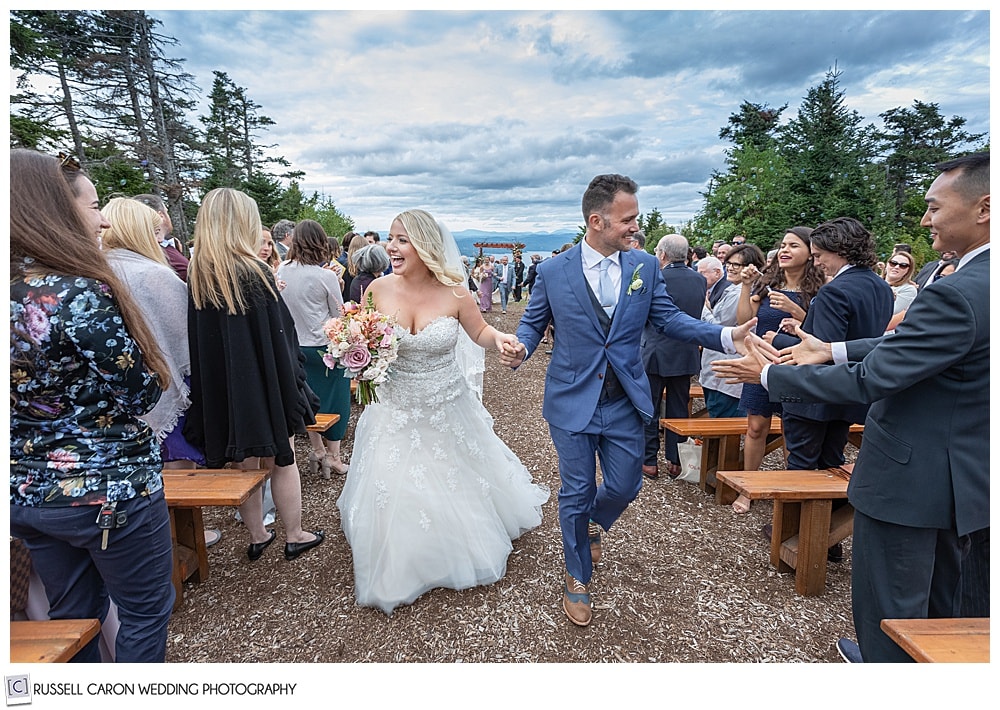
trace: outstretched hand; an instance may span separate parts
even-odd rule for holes
[[[743,342],[747,336],[753,334],[758,319],[755,317],[750,319],[746,322],[734,328],[731,333],[733,344],[739,354],[746,354],[746,350]]]
[[[801,339],[800,343],[781,350],[778,354],[778,363],[783,364],[801,365],[810,364],[824,364],[833,361],[831,345],[802,330],[801,325],[796,324],[794,328],[794,334]]]
[[[761,372],[766,364],[773,364],[772,356],[767,353],[766,348],[777,354],[771,346],[756,336],[747,336],[743,342],[746,354],[742,358],[731,360],[720,360],[712,363],[712,368],[718,376],[724,378],[728,384],[749,383],[760,383]]]

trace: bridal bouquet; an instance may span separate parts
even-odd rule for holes
[[[387,380],[390,367],[397,357],[398,340],[394,330],[395,319],[378,312],[369,293],[364,306],[352,301],[341,305],[342,316],[328,320],[323,327],[325,335],[330,341],[323,359],[325,364],[331,369],[338,365],[345,369],[345,377],[358,380],[356,396],[359,404],[365,405],[378,401],[375,388]]]

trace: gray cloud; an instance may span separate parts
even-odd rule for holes
[[[450,222],[451,228],[530,229],[548,230],[578,225],[579,198],[592,176],[605,171],[629,174],[641,184],[640,208],[658,208],[674,225],[693,217],[711,172],[724,167],[724,149],[717,133],[744,100],[787,106],[785,120],[793,118],[804,95],[836,64],[848,106],[873,123],[881,112],[919,100],[937,102],[945,116],[964,115],[970,131],[989,131],[989,12],[842,11],[804,12],[727,11],[575,12],[220,12],[196,12],[151,12],[164,21],[163,32],[180,40],[176,50],[207,96],[214,70],[225,71],[276,123],[264,138],[306,175],[302,189],[322,192],[361,224],[383,229],[397,212],[419,204]]]

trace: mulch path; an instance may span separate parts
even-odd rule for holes
[[[772,516],[769,502],[755,502],[749,514],[738,516],[688,482],[646,481],[639,496],[605,538],[604,557],[593,579],[594,621],[586,630],[570,625],[561,608],[562,558],[556,496],[559,485],[557,458],[540,411],[547,360],[543,346],[516,373],[502,367],[494,354],[488,352],[483,401],[495,420],[495,431],[552,492],[541,526],[515,541],[506,576],[494,585],[462,591],[436,589],[390,615],[354,604],[351,552],[341,531],[336,502],[345,480],[334,475],[330,481],[308,474],[306,438],[299,441],[305,527],[326,529],[327,542],[293,562],[286,562],[277,543],[255,564],[246,560],[247,533],[228,508],[205,508],[205,526],[222,529],[223,539],[209,550],[211,576],[203,583],[186,585],[183,603],[170,622],[167,661],[172,663],[491,662],[701,662],[839,662],[834,643],[839,636],[853,637],[850,603],[850,538],[845,543],[845,562],[828,565],[826,592],[810,599],[795,594],[793,575],[776,572],[769,564],[769,549],[759,530]],[[515,330],[524,304],[511,304],[508,314],[487,313],[487,321],[506,332]],[[354,424],[360,412],[355,404],[344,444],[345,459],[350,456]],[[783,468],[780,451],[765,458],[764,468]],[[739,688],[722,686],[717,692],[740,695]]]

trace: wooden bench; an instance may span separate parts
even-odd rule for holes
[[[917,662],[990,663],[990,618],[936,618],[932,619],[883,619],[880,624],[881,629]]]
[[[660,420],[660,426],[673,432],[684,438],[702,439],[702,457],[699,486],[706,493],[715,492],[717,503],[730,504],[736,497],[732,491],[717,485],[716,472],[720,470],[741,470],[743,466],[743,452],[741,446],[741,438],[747,431],[747,417],[718,418],[705,417],[692,419],[676,418],[665,418]],[[784,445],[781,417],[774,416],[771,420],[769,439],[765,447],[765,455]],[[865,426],[857,424],[851,424],[849,439],[858,446]]]
[[[747,432],[747,417],[718,418],[700,417],[698,418],[665,418],[660,420],[660,426],[673,432],[684,438],[696,438],[702,440],[702,458],[699,485],[702,491],[709,493],[716,489],[716,473],[719,469],[730,470],[740,469],[742,465],[741,436]],[[775,439],[768,443],[764,453],[769,453],[783,444],[780,418],[772,417],[770,434],[778,435]]]
[[[189,579],[198,582],[207,580],[209,572],[207,550],[202,512],[202,506],[238,506],[245,502],[253,492],[263,485],[269,473],[266,469],[243,470],[239,469],[165,469],[163,473],[164,491],[170,514],[171,530],[174,553],[173,582],[176,594],[175,609],[179,607],[183,599],[183,582]]]
[[[321,433],[326,431],[340,420],[340,415],[335,413],[320,413],[315,415],[315,424],[306,426],[308,431]]]
[[[100,624],[98,619],[68,619],[62,620],[10,621],[10,663],[60,663],[67,662],[100,632]]]
[[[802,596],[817,596],[824,592],[828,548],[849,536],[853,531],[853,507],[846,505],[832,512],[833,500],[846,499],[850,473],[842,468],[821,470],[737,471],[721,471],[717,472],[718,480],[751,500],[771,499],[774,503],[770,557],[771,564],[781,572],[795,571],[795,590]]]

